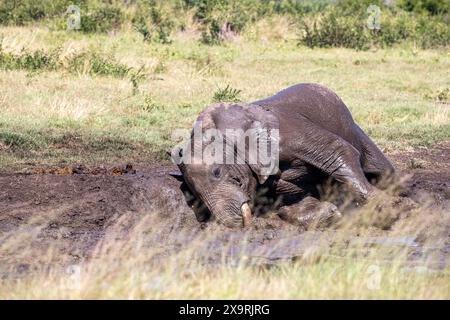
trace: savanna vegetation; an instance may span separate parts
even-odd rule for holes
[[[447,0],[406,0],[390,1],[322,0],[318,1],[222,0],[104,0],[1,0],[0,5],[0,171],[17,171],[30,166],[81,163],[87,164],[140,163],[169,163],[165,151],[175,143],[170,137],[175,128],[190,128],[200,110],[216,101],[251,101],[268,96],[290,85],[301,82],[318,82],[336,91],[349,107],[356,121],[385,152],[391,154],[448,143],[450,139],[450,5]],[[341,228],[342,238],[332,246],[324,245],[295,262],[270,268],[250,267],[246,263],[209,268],[188,259],[190,252],[182,252],[164,265],[156,266],[147,263],[151,257],[141,257],[139,242],[109,244],[119,246],[87,264],[81,281],[53,271],[16,281],[3,281],[0,285],[0,298],[447,298],[450,292],[448,267],[444,272],[410,272],[403,264],[406,254],[401,248],[397,251],[375,250],[368,255],[361,255],[362,248],[347,246],[343,255],[341,246],[350,227]],[[381,289],[373,290],[366,285],[374,260],[383,280]],[[398,236],[410,235],[412,228],[409,224],[397,228]],[[13,254],[6,240],[1,242],[0,254]],[[66,12],[71,4],[80,8],[79,26],[73,11]],[[368,7],[377,4],[381,14],[379,22]],[[412,221],[426,229],[433,225],[420,219]],[[438,212],[438,216],[448,221],[448,213]],[[351,232],[360,234],[372,229],[362,228]]]
[[[74,1],[81,9],[80,30],[67,30],[65,10],[69,1],[5,1],[1,8],[0,68],[2,72],[2,119],[0,135],[2,166],[21,163],[73,161],[114,161],[125,158],[144,161],[163,158],[165,149],[171,145],[170,134],[175,127],[188,127],[202,108],[216,99],[249,101],[269,95],[284,87],[300,81],[325,83],[339,93],[351,108],[356,119],[383,148],[424,145],[449,139],[447,108],[441,104],[449,100],[448,53],[449,31],[447,2],[400,2],[398,6],[382,7],[381,30],[371,30],[364,26],[368,15],[361,1],[342,1],[336,4],[326,2],[202,1],[157,2],[153,1],[116,2],[112,5],[98,1]],[[217,34],[211,31],[214,24],[218,25]],[[343,31],[356,34],[339,33],[341,22]],[[337,47],[323,50],[315,47]],[[364,49],[357,51],[345,47]]]

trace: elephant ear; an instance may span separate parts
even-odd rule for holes
[[[234,158],[237,164],[247,164],[258,179],[260,184],[265,183],[269,176],[278,173],[279,155],[279,130],[278,121],[274,115],[268,110],[262,107],[254,105],[246,105],[241,107],[238,119],[244,122],[242,127],[231,135],[226,131],[225,138],[228,150],[234,150]]]
[[[277,174],[279,170],[279,132],[278,127],[273,127],[266,122],[254,121],[251,128],[255,135],[254,141],[256,141],[256,150],[250,146],[249,155],[247,162],[252,171],[257,177],[260,184],[265,183],[269,176]]]
[[[173,163],[177,164],[178,167],[182,175],[183,174],[184,174],[185,165],[183,161],[183,148],[180,146],[176,146],[169,152],[168,150],[167,153],[170,157]]]
[[[259,184],[264,184],[266,182],[270,175],[266,174],[261,174],[259,170],[260,170],[260,167],[256,165],[249,165],[250,169],[251,167],[252,172],[254,172],[258,180]]]

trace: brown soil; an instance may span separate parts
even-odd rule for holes
[[[435,205],[441,205],[450,210],[450,143],[445,143],[430,148],[423,147],[407,152],[395,153],[390,155],[391,160],[395,163],[396,168],[403,175],[412,177],[406,181],[405,188],[405,195],[419,202],[423,201],[427,197],[431,196],[435,201]]]
[[[189,244],[189,240],[215,232],[216,237],[208,240],[204,247],[209,249],[209,259],[215,255],[219,260],[227,243],[227,256],[232,258],[243,253],[238,249],[245,233],[246,255],[269,263],[302,255],[305,249],[314,241],[316,233],[322,237],[333,233],[315,231],[301,232],[295,227],[282,222],[276,218],[258,219],[251,230],[225,230],[213,221],[199,222],[202,218],[201,213],[196,217],[180,180],[175,176],[179,174],[175,166],[137,166],[123,165],[111,168],[76,166],[66,167],[51,167],[27,168],[20,172],[5,172],[0,175],[0,250],[7,250],[1,247],[1,243],[11,243],[10,255],[0,255],[0,274],[6,275],[12,266],[20,272],[29,270],[31,266],[42,258],[43,253],[51,247],[55,250],[58,263],[67,264],[76,263],[91,256],[94,249],[105,238],[114,233],[124,234],[144,218],[155,232],[148,235],[148,247],[165,245],[173,251]],[[433,199],[432,207],[439,209],[448,223],[450,216],[450,143],[424,148],[389,155],[400,173],[411,177],[405,182],[404,195],[419,203]],[[446,261],[450,254],[448,247],[450,230],[445,230],[443,235],[446,245],[440,248]],[[31,244],[34,254],[23,256],[19,253]]]

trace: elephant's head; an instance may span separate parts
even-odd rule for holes
[[[204,202],[212,214],[223,224],[230,227],[245,226],[251,223],[252,217],[251,206],[258,184],[264,183],[269,175],[277,171],[278,167],[278,122],[271,112],[259,106],[238,104],[218,104],[209,107],[203,111],[196,121],[189,140],[183,148],[178,147],[172,150],[172,157],[177,163],[186,183],[193,193]]]

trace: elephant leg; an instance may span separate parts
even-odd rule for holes
[[[376,193],[376,189],[368,181],[363,171],[361,164],[359,151],[348,142],[327,130],[309,122],[305,121],[301,128],[301,130],[297,136],[289,142],[286,149],[291,150],[293,157],[297,157],[331,176],[338,181],[344,184],[361,200],[365,200]]]
[[[338,220],[342,215],[334,204],[327,202],[321,202],[315,198],[308,196],[301,201],[295,204],[281,207],[278,212],[279,217],[283,220],[287,222],[307,229],[313,226],[320,227],[325,227]]]
[[[352,193],[356,196],[358,200],[362,200],[363,202],[374,196],[378,191],[370,184],[365,175],[363,171],[359,162],[359,159],[356,154],[352,154],[353,152],[349,153],[349,154],[343,163],[336,170],[331,173],[331,176],[348,187]]]
[[[386,157],[381,151],[362,130],[357,126],[359,133],[362,149],[361,160],[362,168],[368,180],[373,182],[378,183],[384,179],[389,178],[394,172],[394,168],[390,161]],[[381,184],[379,187],[383,187]]]
[[[283,203],[288,204],[296,203],[302,199],[307,195],[307,191],[299,185],[292,182],[281,179],[277,182],[276,189],[276,194],[282,199]]]

